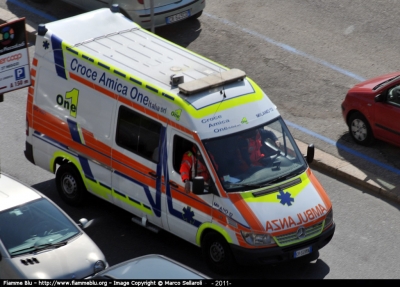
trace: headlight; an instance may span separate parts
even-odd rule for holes
[[[325,220],[325,228],[329,226],[333,223],[333,210],[331,207],[331,209],[328,213]]]
[[[94,264],[94,273],[97,273],[105,269],[106,265],[104,261],[100,260],[98,261]]]
[[[275,244],[275,242],[271,235],[267,234],[259,234],[248,232],[241,231],[241,233],[246,242],[252,245],[258,246],[263,245],[270,245]]]

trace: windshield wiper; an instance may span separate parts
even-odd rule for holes
[[[57,248],[65,245],[69,242],[65,241],[64,242],[54,243],[49,243],[43,244],[36,246],[35,245],[33,246],[21,249],[11,252],[9,253],[12,255],[18,254],[20,253],[24,253],[24,251],[29,252],[44,250],[50,248]]]
[[[265,185],[264,186],[270,185],[277,182],[292,178],[302,173],[303,173],[303,169],[300,169],[302,170],[296,172],[296,171],[290,173],[285,175],[280,176],[270,181]]]
[[[239,183],[230,183],[231,186],[239,187],[243,186],[248,187],[263,187],[257,184],[253,184]]]

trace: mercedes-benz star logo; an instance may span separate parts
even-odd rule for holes
[[[296,235],[298,239],[300,239],[304,238],[306,235],[306,231],[304,227],[301,227],[297,230]]]

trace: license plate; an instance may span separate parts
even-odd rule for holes
[[[182,20],[189,17],[190,15],[190,10],[188,10],[177,14],[170,16],[166,18],[166,23],[169,24]]]
[[[312,246],[309,246],[309,247],[295,251],[294,254],[294,258],[297,258],[311,253],[312,251]]]

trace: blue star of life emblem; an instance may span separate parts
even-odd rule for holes
[[[290,193],[288,192],[284,192],[283,190],[279,190],[279,195],[278,193],[277,198],[281,201],[279,202],[283,205],[288,204],[286,205],[291,206],[294,201],[294,198],[292,198]]]
[[[188,207],[183,208],[183,212],[182,214],[183,220],[191,224],[195,223],[194,222],[194,212],[190,209],[192,208],[188,206]]]
[[[44,42],[43,40],[43,48],[47,50],[49,47],[49,43],[46,39]]]

